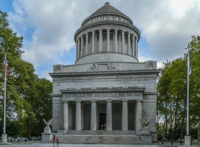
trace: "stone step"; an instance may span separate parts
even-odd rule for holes
[[[97,131],[85,130],[80,131],[72,130],[68,130],[67,132],[65,131],[61,131],[61,129],[58,133],[58,134],[69,135],[134,135],[136,134],[135,131],[116,131],[118,130],[114,131],[98,130]]]
[[[59,137],[61,143],[74,144],[106,144],[141,144],[140,136],[132,135],[61,135],[57,134],[56,137]]]

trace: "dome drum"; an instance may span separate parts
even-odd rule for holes
[[[105,56],[105,53],[114,53],[118,54],[117,57],[120,54],[126,55],[132,57],[133,57],[132,60],[128,59],[129,57],[126,58],[122,57],[117,60],[111,60],[112,56],[110,54],[109,57],[111,58],[106,58],[106,57],[103,59],[107,59],[103,62],[109,62],[113,61],[120,62],[137,62],[138,54],[138,36],[135,32],[134,30],[125,27],[113,25],[109,26],[110,25],[107,25],[103,26],[98,26],[91,28],[89,28],[79,33],[76,37],[76,44],[77,48],[76,53],[76,64],[81,64],[86,62],[79,62],[85,60],[78,60],[85,57],[86,56],[96,54],[104,53],[102,56]],[[97,59],[94,61],[98,62],[102,62],[102,60]],[[93,62],[92,59],[91,62]]]

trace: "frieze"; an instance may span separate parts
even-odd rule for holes
[[[141,97],[142,95],[142,93],[128,92],[102,92],[96,93],[98,92],[92,93],[87,93],[83,92],[85,93],[67,93],[63,95],[63,97],[72,98],[85,98],[98,97],[96,98],[100,97],[98,98],[105,97]]]

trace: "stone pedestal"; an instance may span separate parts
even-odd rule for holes
[[[50,133],[42,133],[42,142],[48,143],[51,142],[51,141],[53,137],[54,136]]]
[[[2,144],[7,144],[7,134],[2,134]]]
[[[185,136],[184,141],[184,145],[189,146],[191,146],[191,136]]]

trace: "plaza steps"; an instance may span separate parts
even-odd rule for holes
[[[142,136],[136,135],[134,131],[76,131],[72,130],[74,131],[68,131],[65,133],[56,133],[56,137],[59,137],[61,143],[74,144],[144,144],[144,142],[141,137]],[[148,144],[149,142],[147,141],[146,143]],[[151,140],[150,141],[151,143]]]

